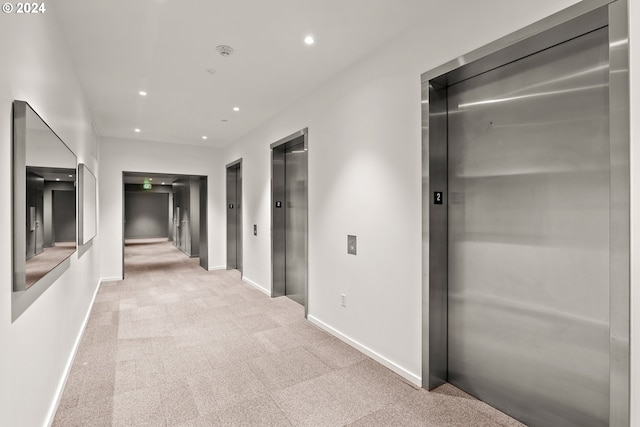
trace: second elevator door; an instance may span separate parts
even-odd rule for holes
[[[227,167],[226,185],[227,197],[227,269],[236,269],[242,272],[242,213],[241,209],[242,193],[242,184],[241,163],[237,163]]]
[[[306,152],[304,148],[304,142],[285,149],[285,198],[286,202],[285,215],[285,294],[298,303],[305,305],[306,261],[307,199],[306,190],[307,169]]]
[[[448,93],[449,175],[449,200],[448,379],[452,383],[531,426],[599,426],[608,424],[609,392],[609,205],[608,36],[606,27],[451,86]]]

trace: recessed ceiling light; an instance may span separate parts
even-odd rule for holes
[[[209,138],[206,136],[202,136],[203,141],[204,140],[207,140]]]
[[[165,185],[165,182],[162,182],[161,185]]]
[[[72,177],[74,176],[70,174],[70,175],[67,176]]]
[[[56,178],[56,181],[60,181],[60,178]]]
[[[142,131],[140,130],[142,129],[136,128],[135,127],[134,132],[139,133]]]
[[[154,178],[149,178],[149,181],[152,181],[153,179]]]
[[[304,40],[305,44],[309,45],[313,45],[315,42],[314,38],[313,37],[309,35],[310,36],[306,36]]]
[[[240,111],[240,108],[238,107],[233,107],[233,111],[237,111],[236,112]]]
[[[142,96],[147,96],[147,92],[145,91],[139,91],[139,95]]]

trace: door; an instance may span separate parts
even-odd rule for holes
[[[285,294],[298,303],[305,305],[306,263],[307,202],[307,188],[306,184],[307,172],[307,160],[303,142],[285,149],[285,264]]]
[[[242,272],[242,213],[241,208],[242,192],[241,161],[227,165],[226,180],[227,202],[227,269],[236,269]]]
[[[286,138],[282,141],[272,145],[272,260],[273,266],[272,287],[272,296],[279,296],[284,295],[305,306],[305,314],[307,310],[307,279],[308,263],[307,240],[307,224],[308,158],[306,129]]]
[[[609,419],[609,100],[608,34],[605,27],[448,87],[448,183],[449,189],[448,224],[448,381],[531,426],[605,426]]]

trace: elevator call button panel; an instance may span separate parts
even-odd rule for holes
[[[229,209],[233,209],[234,208],[234,204],[229,204]]]
[[[357,251],[357,237],[354,235],[349,235],[347,236],[348,240],[348,245],[347,249],[348,249],[347,253],[349,254],[356,255]]]
[[[275,206],[277,208],[281,208],[282,206],[282,202],[280,201],[276,201]]]

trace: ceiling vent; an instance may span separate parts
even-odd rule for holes
[[[230,56],[233,53],[234,49],[229,46],[225,45],[220,45],[216,47],[216,49],[221,56],[226,57]]]

